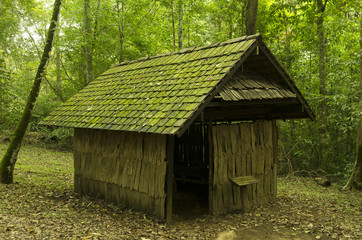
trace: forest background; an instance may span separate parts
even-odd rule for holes
[[[361,114],[358,109],[360,89],[360,32],[361,4],[360,0],[270,0],[259,0],[258,6],[257,31],[295,82],[310,104],[317,116],[316,121],[304,120],[293,120],[279,121],[280,132],[279,173],[284,174],[296,173],[328,176],[342,183],[346,183],[352,171],[356,153],[357,127]],[[246,35],[245,25],[248,0],[77,0],[63,0],[60,19],[51,56],[28,131],[41,133],[46,141],[56,141],[60,144],[71,148],[72,129],[45,127],[37,124],[40,120],[115,63],[173,51],[192,46],[200,46]],[[52,0],[0,0],[0,133],[11,135],[19,120],[34,78],[45,42],[44,38],[52,8]],[[325,3],[324,8],[318,7],[318,2]]]

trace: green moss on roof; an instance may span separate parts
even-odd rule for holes
[[[210,95],[225,77],[230,70],[241,60],[245,53],[257,40],[258,36],[239,38],[203,47],[184,49],[178,52],[143,58],[119,64],[114,66],[105,72],[43,120],[42,124],[68,127],[119,130],[128,131],[147,132],[165,134],[176,134],[197,112],[205,103],[205,99]]]

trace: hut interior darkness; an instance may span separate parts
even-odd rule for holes
[[[43,120],[43,124],[74,128],[74,158],[75,170],[74,179],[75,191],[82,194],[95,195],[117,203],[124,203],[131,207],[171,222],[174,204],[178,208],[177,200],[183,204],[185,196],[194,201],[199,197],[201,208],[213,214],[221,214],[236,210],[246,211],[253,206],[274,202],[276,198],[277,119],[306,118],[314,119],[314,114],[296,86],[265,45],[260,35],[252,35],[206,46],[186,49],[173,53],[144,58],[115,65],[95,80]]]

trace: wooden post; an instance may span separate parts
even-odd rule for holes
[[[273,176],[271,179],[272,182],[273,180],[273,185],[272,183],[273,188],[270,190],[272,191],[271,198],[271,202],[275,202],[276,201],[277,191],[277,167],[278,149],[278,129],[277,125],[276,120],[273,120],[272,123],[272,128],[273,154],[273,161],[272,165],[273,171]]]
[[[213,149],[212,126],[212,122],[211,119],[208,125],[208,135],[209,153],[209,187],[208,194],[209,206],[208,204],[209,209],[209,213],[212,214],[213,212],[213,177],[214,171],[213,164],[214,166]]]
[[[167,163],[166,192],[166,223],[170,224],[172,219],[172,211],[173,191],[173,183],[174,177],[173,179],[174,165],[174,137],[175,136],[171,135],[167,137],[167,146],[166,159]]]
[[[241,200],[242,212],[246,212],[250,210],[251,206],[250,207],[250,203],[248,199],[248,195],[247,186],[241,186],[240,188],[241,196]]]

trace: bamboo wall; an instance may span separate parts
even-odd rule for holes
[[[78,193],[96,196],[103,198],[111,202],[120,203],[126,203],[129,207],[152,214],[159,218],[164,219],[165,215],[165,201],[166,147],[166,137],[162,135],[124,132],[101,130],[79,129],[75,129],[74,138],[75,190]]]
[[[276,201],[276,165],[277,135],[275,121],[258,121],[254,123],[245,123],[230,125],[218,125],[212,126],[212,151],[213,155],[211,163],[213,171],[212,178],[212,186],[210,189],[210,212],[214,214],[220,214],[240,209],[245,211],[249,210],[252,206],[262,205]],[[259,182],[259,183],[241,187],[234,185],[229,179],[233,177],[253,175]]]

